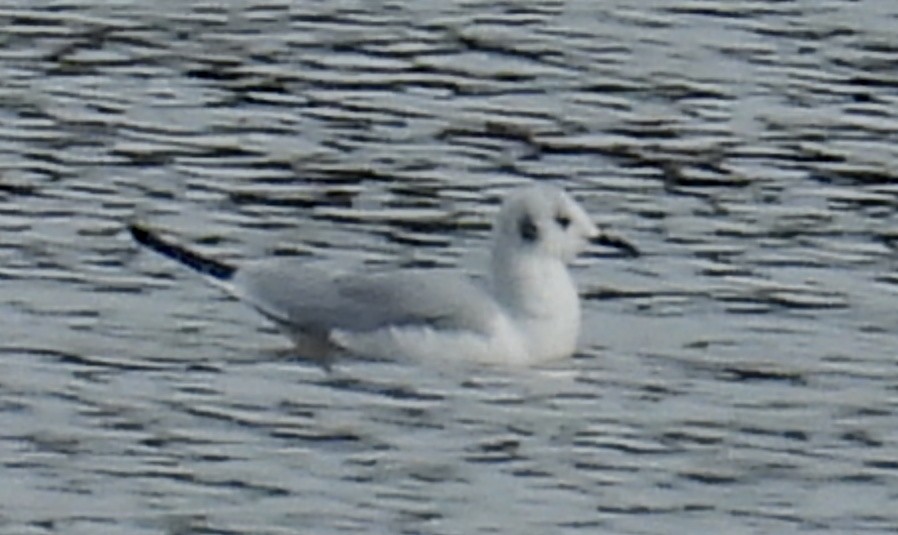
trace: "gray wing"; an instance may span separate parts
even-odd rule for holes
[[[449,270],[402,270],[386,273],[364,274],[336,274],[293,260],[277,260],[257,263],[238,270],[234,278],[235,292],[265,315],[288,326],[312,332],[326,333],[333,329],[368,331],[391,325],[402,326],[425,325],[440,329],[484,332],[500,309],[491,296],[469,279]]]

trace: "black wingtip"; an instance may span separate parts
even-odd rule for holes
[[[133,239],[138,243],[162,255],[170,258],[202,274],[221,280],[229,280],[237,269],[233,266],[197,253],[177,244],[165,240],[143,225],[133,222],[128,224],[127,228]]]
[[[134,240],[138,243],[145,246],[150,246],[152,233],[147,228],[140,224],[136,223],[129,223],[127,227],[129,232]]]

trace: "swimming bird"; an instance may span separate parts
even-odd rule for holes
[[[600,232],[579,203],[560,187],[537,183],[513,191],[504,199],[493,226],[489,278],[483,285],[455,271],[440,269],[404,269],[389,271],[336,273],[311,266],[301,260],[280,258],[249,261],[238,266],[216,260],[169,241],[142,224],[129,224],[130,233],[137,242],[190,268],[260,312],[293,340],[300,355],[326,361],[343,352],[377,358],[462,359],[510,365],[529,365],[569,356],[575,351],[581,323],[580,299],[567,265],[591,242],[618,248],[631,257],[638,255],[637,249],[625,241]]]

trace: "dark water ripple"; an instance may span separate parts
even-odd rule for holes
[[[898,466],[895,274],[898,138],[898,7],[878,0],[797,2],[539,2],[94,3],[8,1],[0,7],[0,285],[0,532],[5,533],[663,533],[894,533]],[[272,253],[335,263],[479,268],[490,215],[504,192],[524,179],[557,181],[574,191],[601,223],[638,244],[645,254],[638,262],[596,250],[577,264],[586,301],[583,352],[547,369],[521,371],[352,360],[327,372],[285,353],[283,340],[252,313],[157,259],[138,254],[121,231],[131,218],[144,219],[209,252],[232,261]]]

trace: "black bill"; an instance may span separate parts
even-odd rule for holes
[[[636,257],[640,256],[640,251],[633,245],[622,238],[602,232],[596,237],[591,240],[592,244],[613,248],[622,252],[625,256],[632,257]]]

